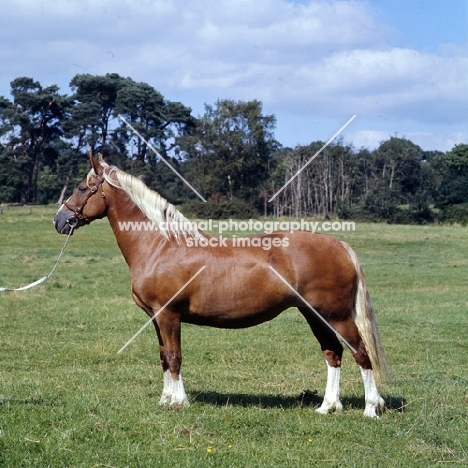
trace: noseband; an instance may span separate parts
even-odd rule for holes
[[[91,197],[101,188],[102,198],[105,198],[105,194],[102,188],[102,185],[105,180],[105,178],[101,176],[96,176],[97,182],[95,186],[91,187],[85,198],[83,202],[80,206],[76,207],[71,206],[68,202],[64,202],[64,206],[74,213],[74,216],[70,217],[67,221],[68,225],[73,228],[77,225],[79,220],[83,220],[85,223],[89,223],[89,221],[83,214],[83,210],[85,206]]]

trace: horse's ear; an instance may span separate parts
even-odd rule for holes
[[[91,165],[96,175],[101,176],[103,173],[103,168],[101,165],[100,161],[102,161],[102,155],[100,155],[100,159],[99,161],[94,158],[92,152],[90,152],[89,157],[90,155],[90,159]]]

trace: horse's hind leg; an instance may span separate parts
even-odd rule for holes
[[[354,358],[360,369],[365,391],[365,405],[364,416],[376,418],[378,413],[384,409],[385,403],[379,394],[373,372],[372,367],[365,345],[353,320],[351,318],[342,322],[336,322],[332,324],[339,334],[341,334],[355,350],[357,352],[352,352]]]
[[[310,309],[300,308],[301,313],[305,316],[314,334],[319,342],[327,364],[327,384],[324,399],[321,407],[316,410],[318,413],[325,414],[334,411],[338,411],[342,409],[342,405],[339,399],[340,381],[340,374],[343,348],[337,337]],[[384,400],[379,395],[373,373],[371,364],[363,342],[356,325],[350,316],[347,320],[330,322],[334,329],[353,347],[356,352],[352,352],[354,358],[360,369],[365,391],[365,405],[364,416],[373,417],[377,417],[377,413],[383,409],[385,404]]]
[[[342,359],[343,347],[333,332],[308,308],[298,308],[306,319],[314,334],[320,344],[327,366],[327,383],[324,398],[321,406],[315,411],[323,415],[333,411],[342,411],[342,405],[339,398],[340,386],[341,364]]]

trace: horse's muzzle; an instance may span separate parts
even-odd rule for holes
[[[72,212],[68,210],[61,210],[57,212],[53,219],[54,225],[58,233],[68,235],[72,229],[77,229],[79,224],[79,220],[75,217],[74,217]]]

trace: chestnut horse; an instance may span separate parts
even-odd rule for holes
[[[119,246],[130,269],[132,292],[135,301],[153,320],[159,342],[164,385],[160,404],[175,405],[189,405],[181,374],[181,323],[236,329],[253,326],[272,319],[290,307],[297,307],[305,318],[321,347],[327,366],[327,381],[324,399],[317,412],[322,414],[343,409],[339,397],[340,375],[343,347],[336,334],[344,339],[361,371],[365,392],[365,416],[374,417],[384,408],[384,401],[378,393],[376,382],[386,374],[386,363],[374,313],[360,265],[355,253],[347,244],[329,236],[303,231],[284,231],[250,237],[259,246],[235,245],[228,238],[218,243],[209,241],[218,239],[199,230],[172,205],[138,179],[113,166],[91,157],[92,169],[53,218],[58,233],[68,234],[70,230],[107,216]],[[149,222],[155,229],[140,229]],[[261,248],[267,238],[270,248]]]

